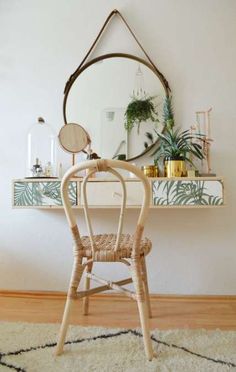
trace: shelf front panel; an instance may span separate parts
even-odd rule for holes
[[[152,190],[152,195],[150,203],[150,208],[193,208],[222,207],[224,204],[224,184],[222,178],[207,178],[179,179],[155,178],[149,179]],[[21,179],[13,181],[13,207],[18,208],[52,208],[57,209],[63,208],[60,190],[61,184],[61,180],[30,180]],[[112,180],[91,179],[88,183],[88,199],[89,205],[93,208],[115,208],[120,207],[121,197],[121,189],[118,181]],[[130,179],[126,181],[128,195],[127,200],[127,208],[139,208],[141,205],[143,192],[141,183],[137,180]],[[71,203],[74,208],[83,208],[83,199],[80,194],[81,183],[82,179],[73,179],[69,184],[69,195]]]
[[[62,206],[62,201],[60,189],[61,183],[60,181],[40,181],[36,182],[24,181],[15,181],[13,188],[13,207],[32,207],[53,206],[57,207]],[[71,181],[69,184],[69,197],[72,205],[75,206],[77,205],[77,182]]]
[[[207,180],[199,180],[158,180],[152,181],[152,187],[153,205],[158,207],[159,206],[222,206],[224,203],[223,181],[219,179]]]
[[[120,207],[122,202],[122,188],[120,182],[111,182],[88,182],[87,187],[87,196],[88,204],[94,207],[99,206],[97,207],[104,206],[115,206]],[[127,181],[126,184],[127,194],[127,198],[126,203],[127,207],[134,206],[141,206],[142,202],[143,193],[143,189],[142,185],[140,181],[132,182]],[[84,205],[84,200],[81,194],[81,205]]]

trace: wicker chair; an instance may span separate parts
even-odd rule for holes
[[[151,317],[151,312],[146,270],[145,257],[151,250],[151,242],[147,238],[142,239],[143,231],[148,212],[150,200],[150,186],[148,181],[141,170],[129,163],[117,160],[108,160],[101,159],[97,160],[91,160],[74,166],[67,171],[63,178],[61,187],[63,203],[67,219],[70,227],[74,242],[74,263],[63,318],[59,334],[58,342],[56,348],[56,355],[60,355],[63,351],[64,344],[69,323],[69,318],[71,307],[75,299],[84,297],[83,304],[84,314],[88,314],[89,300],[89,296],[96,293],[112,289],[122,293],[132,298],[137,301],[143,335],[146,356],[148,360],[152,360],[153,354],[149,328],[149,317]],[[94,235],[90,219],[86,191],[86,186],[88,179],[94,172],[106,171],[117,177],[121,184],[123,193],[117,234],[110,234]],[[126,170],[133,173],[142,182],[144,190],[144,197],[137,225],[135,230],[134,235],[122,234],[124,212],[126,205],[126,187],[124,179],[121,175],[115,168]],[[69,201],[68,190],[68,185],[69,181],[76,173],[85,169],[89,170],[82,183],[82,193],[84,201],[84,212],[89,234],[89,236],[81,237],[77,226],[75,217]],[[127,265],[131,273],[131,278],[126,279],[115,282],[108,281],[97,276],[92,273],[92,268],[93,262],[120,262]],[[82,275],[85,270],[85,287],[84,291],[77,291]],[[91,279],[102,284],[100,287],[90,289],[90,281]],[[122,286],[133,282],[136,291],[132,292]]]

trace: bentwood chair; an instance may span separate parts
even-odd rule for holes
[[[72,305],[75,300],[84,297],[83,308],[84,314],[88,314],[89,302],[89,296],[96,293],[112,289],[122,293],[137,301],[143,337],[146,356],[148,360],[152,360],[153,356],[153,352],[149,327],[149,317],[151,317],[151,312],[146,269],[145,257],[151,250],[151,241],[146,238],[142,238],[144,227],[148,212],[150,200],[150,185],[148,180],[141,170],[127,162],[116,160],[110,160],[100,159],[98,160],[90,160],[81,164],[75,165],[69,169],[63,178],[61,187],[63,204],[74,242],[74,262],[63,318],[59,334],[58,342],[56,348],[56,355],[60,355],[63,351],[67,330],[69,323],[69,317]],[[117,234],[110,233],[98,235],[94,235],[90,218],[87,198],[86,187],[88,179],[96,172],[100,171],[112,173],[120,182],[122,190],[122,198],[118,228]],[[142,182],[144,194],[143,201],[137,224],[132,235],[128,234],[122,234],[124,214],[126,205],[126,187],[125,180],[116,169],[121,169],[131,172]],[[69,199],[68,192],[68,185],[71,178],[78,172],[88,169],[89,170],[82,183],[82,192],[84,203],[84,213],[89,235],[81,237]],[[92,273],[92,266],[94,262],[110,263],[115,262],[119,262],[125,264],[131,272],[131,278],[112,282],[101,278]],[[83,273],[85,274],[85,288],[82,292],[77,290]],[[99,287],[90,289],[90,279],[103,284]],[[133,282],[135,291],[132,292],[122,286]]]

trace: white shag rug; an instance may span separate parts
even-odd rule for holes
[[[4,323],[0,324],[0,372],[7,372],[15,371],[22,372],[90,372],[96,371],[103,372],[199,372],[236,371],[236,332],[232,331],[180,330],[152,331],[153,347],[158,357],[149,363],[145,358],[142,338],[140,330],[112,329],[89,327],[71,326],[68,333],[64,355],[55,358],[53,354],[59,328],[58,324]]]

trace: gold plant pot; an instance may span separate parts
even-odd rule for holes
[[[164,173],[165,177],[185,177],[187,174],[186,164],[184,160],[165,160],[164,163]]]
[[[142,166],[141,169],[146,176],[149,177],[158,177],[159,175],[159,171],[157,166],[153,165],[149,165],[145,166]]]

